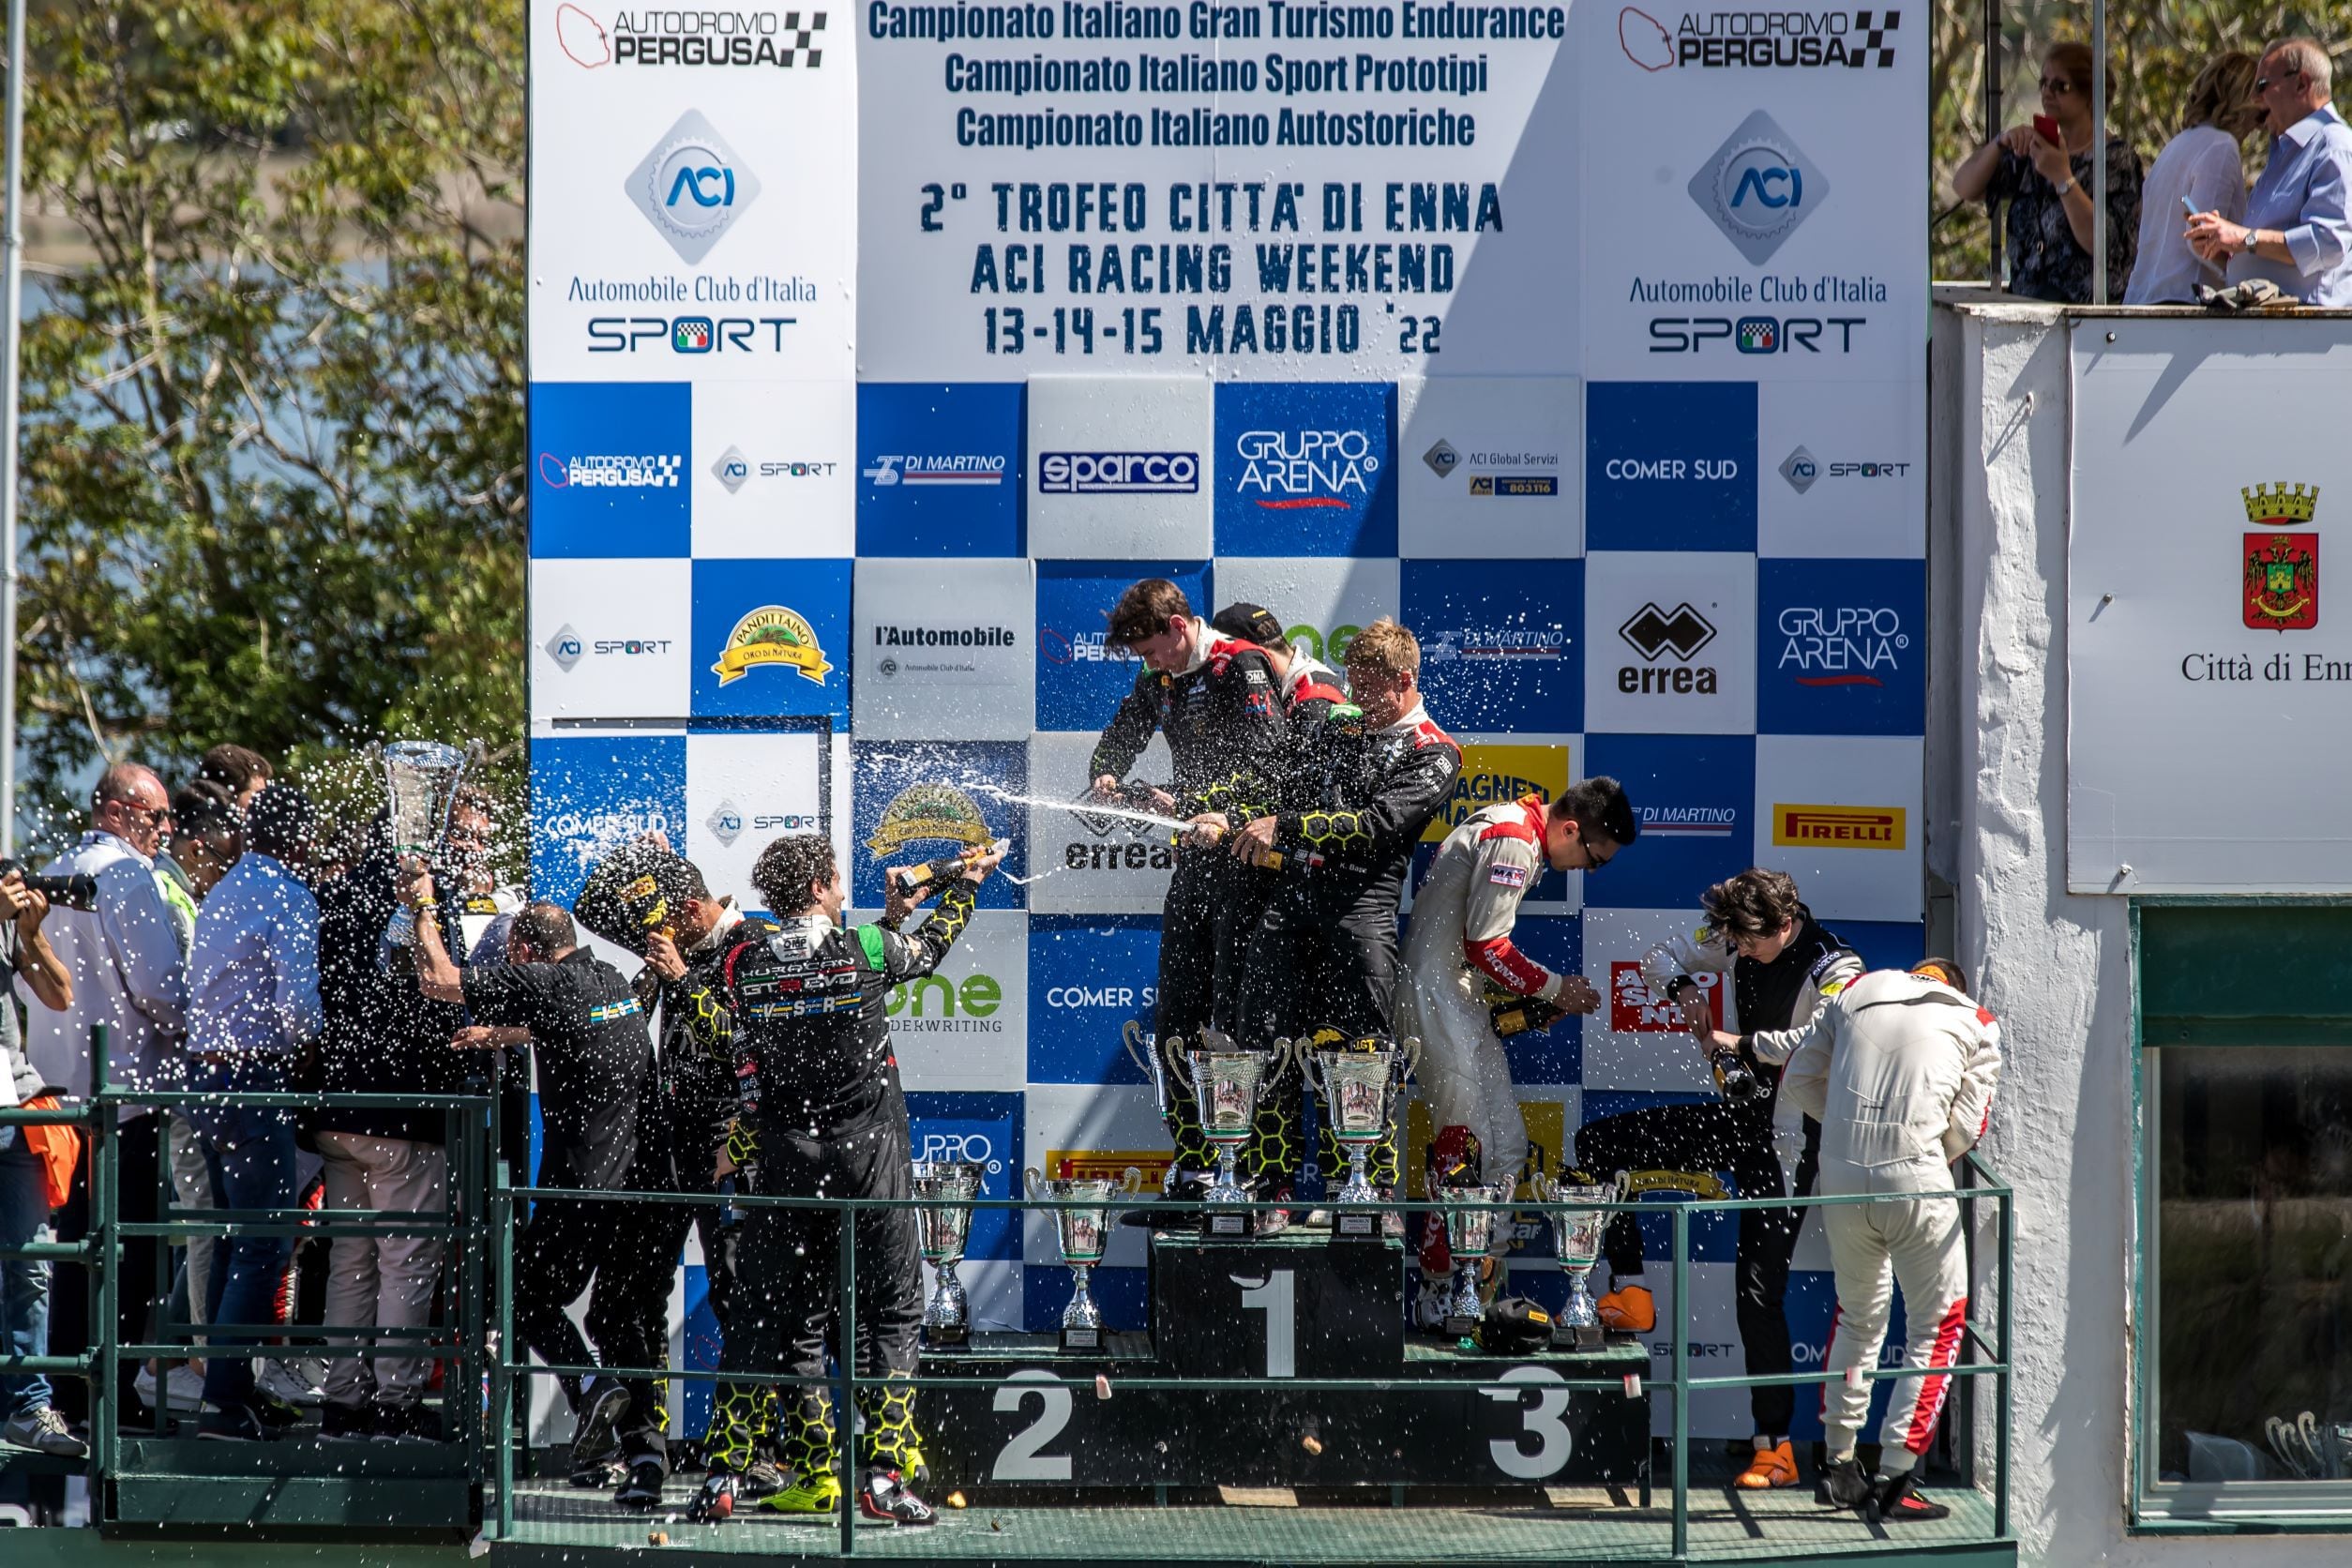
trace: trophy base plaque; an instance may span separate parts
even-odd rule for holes
[[[1060,1349],[1064,1353],[1101,1353],[1105,1347],[1105,1330],[1098,1326],[1065,1326],[1060,1330]]]
[[[1245,1210],[1221,1210],[1211,1208],[1202,1210],[1199,1234],[1206,1239],[1231,1240],[1250,1239],[1260,1234],[1260,1225],[1267,1216],[1263,1213]]]
[[[1606,1343],[1604,1328],[1597,1324],[1576,1326],[1556,1323],[1552,1335],[1551,1343],[1555,1349],[1590,1351],[1603,1349]]]
[[[971,1332],[968,1325],[942,1326],[926,1325],[922,1330],[922,1343],[926,1349],[957,1350],[970,1348]]]
[[[1332,1232],[1334,1239],[1365,1240],[1382,1240],[1381,1217],[1378,1212],[1365,1210],[1341,1209],[1334,1212]]]
[[[1477,1317],[1469,1317],[1449,1313],[1443,1320],[1443,1334],[1450,1337],[1459,1338],[1473,1334],[1479,1326],[1481,1319]]]

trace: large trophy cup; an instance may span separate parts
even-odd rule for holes
[[[1074,1293],[1061,1319],[1061,1349],[1065,1351],[1100,1351],[1104,1347],[1104,1330],[1100,1309],[1090,1293],[1090,1271],[1102,1260],[1106,1249],[1107,1210],[1103,1207],[1069,1207],[1051,1211],[1063,1258],[1074,1273]],[[1136,1193],[1141,1187],[1141,1171],[1130,1166],[1119,1181],[1103,1178],[1048,1179],[1033,1167],[1024,1172],[1026,1192],[1032,1199],[1050,1199],[1077,1204],[1106,1204],[1112,1197]]]
[[[1561,1184],[1540,1173],[1532,1179],[1535,1194],[1549,1218],[1559,1261],[1568,1280],[1568,1301],[1554,1323],[1554,1344],[1586,1349],[1599,1348],[1604,1342],[1603,1329],[1589,1287],[1589,1275],[1598,1262],[1603,1234],[1610,1215],[1596,1206],[1618,1196],[1612,1184],[1574,1185]]]
[[[1173,1035],[1165,1040],[1147,1038],[1142,1023],[1131,1018],[1123,1026],[1123,1044],[1131,1060],[1145,1073],[1153,1089],[1156,1107],[1164,1122],[1169,1117],[1173,1089],[1182,1082],[1186,1070],[1184,1048],[1181,1038]],[[1172,1160],[1163,1176],[1162,1188],[1163,1196],[1173,1196],[1180,1180],[1179,1168]]]
[[[1204,1138],[1217,1151],[1219,1163],[1216,1178],[1204,1195],[1203,1235],[1218,1237],[1244,1237],[1254,1233],[1253,1214],[1246,1209],[1231,1207],[1250,1203],[1252,1195],[1239,1184],[1237,1167],[1238,1153],[1254,1133],[1259,1094],[1263,1083],[1277,1076],[1293,1050],[1292,1041],[1282,1039],[1272,1053],[1195,1048],[1186,1058],[1197,1094]]]
[[[440,850],[446,833],[450,812],[469,759],[460,749],[439,742],[409,742],[387,743],[381,752],[387,783],[391,844],[396,856],[430,857]]]
[[[1480,1290],[1480,1267],[1488,1251],[1496,1225],[1507,1219],[1507,1212],[1497,1208],[1455,1206],[1509,1202],[1515,1190],[1515,1183],[1507,1180],[1483,1184],[1441,1187],[1438,1193],[1453,1261],[1454,1284],[1445,1310],[1444,1333],[1457,1337],[1474,1333],[1484,1313]]]
[[[919,1160],[912,1163],[912,1193],[922,1205],[916,1211],[921,1256],[935,1266],[938,1284],[925,1306],[921,1328],[926,1344],[933,1348],[961,1348],[969,1345],[970,1326],[967,1294],[955,1271],[965,1251],[972,1212],[967,1203],[980,1193],[986,1168],[977,1163]]]
[[[1380,1197],[1368,1179],[1369,1153],[1388,1130],[1401,1061],[1409,1071],[1419,1043],[1410,1039],[1400,1048],[1368,1049],[1336,1048],[1315,1051],[1308,1056],[1309,1073],[1324,1103],[1327,1121],[1334,1141],[1349,1161],[1349,1176],[1334,1195],[1334,1234],[1337,1237],[1380,1238],[1380,1215],[1373,1207]]]

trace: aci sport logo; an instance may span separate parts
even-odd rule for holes
[[[629,175],[626,188],[630,199],[684,262],[699,264],[758,196],[761,186],[700,110],[688,110]],[[701,352],[684,342],[673,344],[680,352]],[[700,318],[681,318],[680,331],[687,322]]]
[[[1819,171],[1767,113],[1759,109],[1745,119],[1691,180],[1686,188],[1696,204],[1752,264],[1762,265],[1826,199],[1831,187]],[[1772,348],[1741,341],[1742,352],[1772,352]]]
[[[2311,629],[2317,625],[2319,612],[2317,556],[2320,537],[2316,533],[2287,531],[2287,524],[2311,522],[2316,509],[2317,487],[2278,485],[2274,487],[2257,486],[2242,491],[2247,520],[2264,526],[2243,535],[2243,623],[2250,628],[2280,631]]]

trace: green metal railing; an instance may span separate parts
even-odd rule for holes
[[[856,1371],[856,1213],[927,1206],[935,1200],[581,1191],[514,1185],[498,1147],[498,1080],[486,1094],[432,1097],[391,1094],[165,1094],[106,1088],[104,1029],[94,1043],[94,1100],[55,1111],[0,1110],[0,1125],[43,1123],[81,1125],[90,1138],[90,1234],[83,1240],[0,1250],[0,1256],[38,1257],[93,1271],[92,1347],[81,1357],[0,1358],[0,1369],[86,1379],[91,1388],[91,1474],[105,1479],[118,1471],[121,1441],[113,1407],[116,1369],[125,1360],[189,1356],[188,1345],[117,1343],[120,1249],[140,1241],[279,1233],[331,1237],[435,1233],[448,1236],[456,1285],[446,1325],[431,1331],[309,1325],[203,1325],[205,1333],[253,1336],[247,1344],[206,1344],[201,1354],[258,1358],[309,1355],[315,1346],[262,1344],[264,1335],[355,1346],[413,1342],[415,1355],[456,1364],[447,1396],[471,1479],[490,1492],[485,1523],[494,1539],[515,1534],[519,1431],[516,1400],[524,1378],[592,1375],[800,1388],[808,1380],[792,1374],[677,1367],[551,1366],[535,1363],[514,1335],[514,1245],[530,1202],[542,1199],[679,1208],[814,1209],[837,1214],[837,1355],[831,1382],[839,1473],[855,1476],[856,1394],[864,1388],[999,1389],[1001,1378],[861,1375]],[[320,1109],[440,1109],[452,1119],[447,1213],[168,1210],[159,1221],[128,1223],[119,1217],[117,1108],[183,1105],[191,1101]],[[1992,1539],[2011,1538],[2013,1191],[1973,1153],[1961,1162],[1965,1184],[1953,1194],[1700,1199],[1665,1204],[1617,1201],[1578,1207],[1666,1215],[1672,1229],[1671,1374],[1647,1377],[1647,1391],[1671,1397],[1671,1552],[1678,1560],[1689,1555],[1690,1401],[1696,1393],[1769,1385],[1820,1386],[1845,1376],[1825,1370],[1762,1377],[1689,1375],[1692,1214],[1959,1199],[1974,1282],[1980,1202],[1996,1207],[1995,1314],[1988,1324],[1972,1288],[1955,1364],[1944,1370],[1966,1397],[1980,1378],[1993,1379]],[[1375,1392],[1395,1396],[1494,1386],[1492,1375],[1470,1378],[1284,1378],[1284,1392]],[[1122,1375],[1122,1389],[1210,1394],[1263,1390],[1263,1379]],[[972,1199],[957,1205],[978,1211],[1133,1207],[1150,1199],[1064,1200]],[[1520,1200],[1470,1204],[1398,1200],[1383,1206],[1412,1214],[1470,1207],[1520,1214],[1544,1207]],[[856,1488],[844,1484],[837,1520],[839,1552],[854,1551]],[[1548,1381],[1547,1389],[1609,1394],[1625,1390],[1621,1378]],[[1906,1377],[1904,1366],[1864,1368],[1852,1376],[1874,1381]],[[1972,1422],[1961,1422],[1972,1472],[1977,1470]],[[487,1385],[487,1401],[467,1392]]]

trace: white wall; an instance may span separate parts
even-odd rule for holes
[[[2130,1289],[2137,1228],[2133,1188],[2132,991],[2126,900],[2065,892],[2065,590],[2070,418],[2066,322],[2054,309],[1941,302],[1936,313],[1930,602],[1950,627],[1935,639],[1950,710],[1930,696],[1928,867],[1955,882],[1959,953],[2004,1028],[2005,1077],[1983,1154],[2016,1188],[2013,1511],[2025,1561],[2052,1564],[2341,1563],[2341,1538],[2128,1536],[2126,1456],[2133,1344]],[[1980,1438],[1989,1456],[1992,1434],[1988,1398]]]

